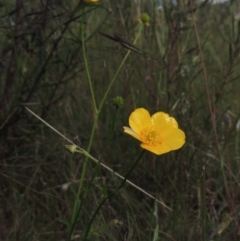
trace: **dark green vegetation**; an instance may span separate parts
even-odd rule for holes
[[[240,113],[240,22],[237,4],[192,6],[179,1],[178,6],[167,7],[161,12],[157,11],[153,1],[127,1],[106,0],[94,5],[84,5],[73,0],[66,1],[6,0],[1,3],[0,38],[1,43],[0,123],[0,240],[36,240],[40,241],[81,240],[99,241],[104,240],[148,241],[165,240],[192,241],[203,240],[218,240],[240,240],[240,192],[239,183],[240,171],[239,132],[236,128]],[[160,156],[147,152],[130,175],[130,180],[166,204],[172,211],[167,209],[133,187],[127,184],[115,195],[106,200],[109,194],[117,190],[123,181],[82,154],[71,154],[64,147],[68,142],[26,110],[26,106],[94,157],[124,176],[142,151],[138,141],[123,133],[123,126],[128,124],[128,116],[136,107],[144,107],[151,112],[164,111],[175,117],[188,138],[183,149]],[[116,35],[129,43],[133,43],[141,25],[143,28],[135,45],[140,49],[140,53],[132,51],[111,86],[115,74],[128,50],[122,45],[98,33],[100,31],[111,36]],[[98,117],[96,113],[89,83],[91,83],[98,109],[107,88],[111,87]],[[143,12],[149,13],[151,19],[150,26],[143,26],[138,20]],[[112,99],[118,95],[124,98],[124,107],[115,109]],[[230,220],[221,234],[216,229],[222,221]],[[78,202],[74,202],[83,176],[83,184]],[[92,80],[88,82],[87,65]],[[84,44],[87,64],[84,60]],[[98,118],[93,132],[95,119]]]

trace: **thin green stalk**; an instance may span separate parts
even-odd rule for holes
[[[89,153],[93,142],[95,131],[98,120],[100,113],[108,95],[110,90],[116,79],[119,73],[126,61],[131,52],[130,50],[129,50],[123,59],[116,72],[106,91],[100,104],[99,109],[95,112],[97,112],[93,125],[91,133],[90,140],[88,145],[87,152]],[[77,205],[80,194],[82,189],[82,185],[85,175],[87,166],[88,156],[86,155],[85,161],[83,167],[81,178],[77,194],[74,206],[74,211],[78,210],[77,209]],[[143,28],[143,24],[141,24],[138,32],[136,37],[134,41],[134,45],[138,39]],[[73,216],[72,221],[75,220],[76,217],[74,217]],[[86,196],[86,192],[85,195],[83,196]]]
[[[126,61],[131,52],[130,50],[129,50],[122,61],[117,70],[105,93],[101,102],[95,118],[93,125],[89,142],[87,150],[88,154],[89,153],[93,142],[95,131],[99,116],[102,109],[103,105],[105,102],[111,88],[117,77],[119,73]],[[85,160],[83,167],[81,178],[77,195],[76,199],[80,198],[79,197],[82,189],[82,183],[85,176],[86,169],[87,165],[88,158],[87,154]],[[134,45],[135,44],[139,37],[143,27],[143,25],[141,24],[138,32],[136,37],[134,41]],[[77,205],[77,200],[76,200],[74,206],[74,211]]]
[[[117,113],[119,108],[115,108],[115,110],[113,116],[112,124],[111,129],[111,136],[113,136],[114,126],[116,119]]]
[[[87,153],[89,153],[92,145],[95,131],[99,116],[104,103],[108,95],[111,88],[117,77],[119,73],[126,61],[131,51],[129,50],[122,61],[115,74],[106,91],[101,102],[98,111],[96,104],[93,90],[87,62],[85,50],[83,31],[82,32],[82,39],[83,49],[84,61],[86,69],[86,71],[92,95],[94,107],[97,114],[96,115],[93,125],[92,129],[89,143],[87,151]],[[85,160],[82,171],[81,176],[81,177],[78,189],[74,204],[73,211],[71,219],[71,226],[72,226],[70,234],[74,231],[74,227],[77,219],[78,214],[79,202],[79,198],[82,191],[83,181],[85,177],[87,166],[87,164],[89,156],[85,154]],[[143,27],[143,25],[140,26],[140,27],[137,35],[134,42],[135,44],[139,37]],[[86,196],[87,192],[86,191],[83,198]]]
[[[86,50],[85,45],[84,32],[85,32],[84,30],[83,19],[81,19],[81,35],[82,47],[84,62],[85,68],[86,70],[87,78],[89,85],[91,93],[93,103],[94,111],[97,112],[97,108],[94,92],[92,83],[90,74],[88,66],[88,64],[86,56]],[[84,6],[83,8],[83,14],[84,12]]]
[[[101,112],[101,110],[105,102],[110,90],[116,79],[118,75],[126,61],[128,57],[131,52],[131,50],[128,50],[128,51],[120,65],[113,78],[108,87],[100,104],[99,108],[99,112]],[[141,33],[143,28],[143,24],[141,24],[138,31],[137,35],[133,43],[134,44],[136,43]]]
[[[77,218],[77,217],[79,214],[79,199],[81,192],[86,171],[87,165],[87,157],[86,160],[83,166],[83,168],[80,181],[78,188],[77,194],[75,199],[74,204],[71,220],[71,225],[70,236],[69,236],[70,238],[74,230]],[[92,97],[93,104],[94,108],[94,111],[97,112],[97,107],[94,92],[93,88],[87,60],[86,56],[86,52],[84,34],[84,30],[83,19],[81,19],[81,33],[82,47],[84,62],[85,67],[88,81]],[[83,8],[83,16],[84,14],[84,6]]]
[[[122,187],[123,187],[131,173],[141,159],[144,153],[145,153],[145,149],[144,151],[143,149],[141,153],[135,161],[134,163],[127,173],[119,187],[112,193],[104,198],[97,208],[92,217],[87,228],[85,235],[83,239],[83,240],[87,240],[86,239],[88,235],[93,222],[96,216],[103,205],[106,201],[117,194]]]
[[[100,113],[106,100],[110,90],[112,86],[116,80],[117,77],[122,68],[125,63],[131,52],[131,50],[128,50],[126,54],[118,68],[113,78],[108,86],[108,87],[100,103],[98,111],[96,116],[94,122],[91,133],[89,144],[87,150],[89,153],[91,148],[94,136],[96,127]],[[134,44],[136,43],[138,39],[143,28],[143,24],[141,24],[138,31],[137,35],[133,43]]]

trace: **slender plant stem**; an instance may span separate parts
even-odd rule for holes
[[[106,100],[112,86],[116,80],[118,75],[120,72],[125,63],[131,52],[131,50],[128,50],[126,54],[118,68],[113,78],[108,86],[108,87],[100,103],[98,111],[96,116],[94,122],[91,133],[89,144],[87,150],[87,152],[90,152],[94,137],[96,127],[100,113]],[[133,43],[134,44],[136,43],[141,33],[143,28],[143,24],[141,24],[139,28],[138,32],[135,39]]]
[[[87,78],[89,85],[91,93],[94,109],[95,112],[97,112],[97,106],[94,93],[93,87],[90,74],[87,60],[86,53],[85,43],[84,34],[85,33],[84,28],[83,19],[81,19],[81,35],[82,47],[84,62],[85,67],[87,76]],[[83,16],[84,14],[84,6],[83,8]]]
[[[87,165],[87,160],[86,160],[83,166],[80,182],[78,188],[77,194],[75,200],[72,214],[71,221],[71,226],[70,237],[74,229],[76,223],[77,217],[79,213],[79,199],[81,192],[86,171]],[[97,112],[97,107],[95,99],[94,92],[93,88],[87,60],[86,56],[86,52],[84,34],[85,30],[84,32],[83,17],[81,20],[81,33],[82,47],[84,62],[85,67],[88,81],[92,97],[93,105],[94,107],[94,111]],[[84,17],[84,5],[82,11]]]
[[[116,72],[105,93],[102,99],[98,111],[96,104],[90,76],[86,57],[84,40],[83,21],[82,23],[82,41],[83,47],[84,61],[86,69],[86,71],[92,95],[93,103],[96,112],[96,116],[93,125],[89,142],[87,150],[87,153],[89,153],[93,142],[96,127],[101,110],[105,102],[111,88],[117,77],[119,73],[126,61],[131,52],[130,49],[127,53],[123,59]],[[72,232],[71,233],[73,232],[77,217],[79,202],[79,198],[82,191],[83,181],[85,177],[88,160],[88,155],[85,155],[85,160],[82,171],[79,185],[76,197],[75,199],[73,211],[71,219],[71,223],[72,229],[71,227]],[[138,32],[134,42],[135,44],[139,37],[143,27],[143,25],[141,24]],[[85,192],[84,196],[86,196],[87,192]]]
[[[118,75],[126,61],[131,52],[131,50],[128,50],[128,51],[120,65],[108,87],[104,95],[99,107],[99,112],[100,112],[105,102],[110,90],[116,79]],[[133,43],[134,44],[136,43],[141,33],[143,28],[143,24],[140,24],[138,32],[135,39]]]
[[[119,108],[115,108],[115,110],[113,116],[111,128],[111,136],[113,136],[114,127],[116,119],[117,113]]]

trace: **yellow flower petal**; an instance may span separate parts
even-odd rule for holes
[[[184,145],[185,141],[185,134],[182,130],[178,129],[173,129],[169,131],[163,133],[164,143],[167,146],[172,150],[176,150],[180,148]]]
[[[146,109],[142,108],[138,108],[133,112],[132,113],[129,118],[129,124],[133,131],[137,134],[139,134],[144,127],[150,125],[151,123],[151,118],[149,113]]]
[[[174,128],[178,128],[178,124],[174,118],[169,116],[169,115],[163,112],[156,112],[151,118],[151,120],[154,126],[160,130],[170,129]]]
[[[167,146],[163,144],[164,145],[156,146],[151,146],[144,143],[142,143],[141,146],[142,148],[154,153],[158,155],[160,155],[168,152],[172,150]]]
[[[122,127],[124,128],[124,132],[130,135],[139,140],[140,140],[139,137],[140,136],[136,134],[131,128],[127,127]]]

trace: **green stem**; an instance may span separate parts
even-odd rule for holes
[[[128,50],[128,51],[120,65],[113,78],[108,87],[100,104],[99,108],[99,112],[100,112],[105,102],[111,88],[117,77],[119,73],[126,61],[128,57],[131,52],[131,50]],[[138,39],[143,28],[143,24],[141,24],[138,31],[137,35],[133,43],[134,44],[136,43]]]
[[[104,95],[102,99],[98,111],[96,104],[90,76],[88,67],[87,62],[85,50],[84,38],[83,33],[84,35],[83,26],[83,21],[82,23],[82,38],[83,50],[84,60],[90,88],[91,90],[93,100],[93,104],[96,112],[96,116],[93,125],[89,142],[87,150],[87,153],[89,153],[93,142],[96,127],[100,113],[108,95],[111,88],[117,77],[119,73],[126,61],[131,51],[129,50],[122,61],[118,68]],[[71,227],[70,236],[73,232],[76,224],[78,213],[79,215],[79,198],[82,190],[83,182],[83,181],[85,177],[88,159],[88,155],[86,155],[85,161],[84,163],[80,181],[76,197],[75,199],[73,211],[71,219]],[[135,44],[139,37],[143,27],[143,25],[141,25],[134,41],[134,45]],[[86,191],[84,196],[86,196],[87,192]],[[126,180],[127,179],[124,179],[124,184]]]
[[[90,74],[88,66],[88,64],[86,56],[85,40],[84,37],[84,28],[83,21],[81,18],[81,35],[82,47],[84,62],[85,67],[88,81],[92,97],[93,104],[95,112],[97,112],[97,107],[94,93],[92,83]],[[84,6],[83,8],[83,15],[84,13]]]
[[[114,125],[116,120],[117,112],[119,108],[115,108],[115,110],[113,116],[112,124],[111,129],[111,134],[113,137]]]
[[[87,152],[91,152],[90,151],[92,144],[95,132],[95,130],[98,120],[99,116],[105,102],[111,88],[114,83],[115,82],[118,75],[126,61],[129,56],[131,52],[131,50],[128,50],[126,54],[118,68],[113,78],[108,86],[108,87],[103,97],[99,106],[99,108],[96,116],[94,122],[91,133],[89,144],[87,150]],[[134,45],[137,41],[143,28],[143,24],[141,24],[139,28],[138,32],[134,41],[133,43]]]
[[[71,223],[70,238],[74,230],[76,223],[77,217],[79,214],[79,199],[83,184],[83,181],[85,176],[87,164],[87,162],[85,162],[83,166],[83,168],[79,185],[77,193],[74,204],[71,220]],[[93,104],[94,108],[94,110],[97,114],[97,107],[94,94],[91,78],[88,66],[88,64],[86,56],[85,39],[84,38],[84,30],[83,19],[81,19],[81,35],[82,47],[84,62],[85,67],[88,81],[92,97]],[[84,16],[84,6],[82,10]]]
[[[145,152],[145,150],[142,150],[142,151],[138,157],[135,161],[134,163],[127,173],[125,177],[120,185],[114,192],[110,194],[101,201],[101,202],[94,213],[90,221],[88,226],[84,237],[83,240],[86,240],[87,237],[93,221],[101,208],[106,201],[116,195],[122,187],[123,187],[131,173],[141,159],[143,155]]]

